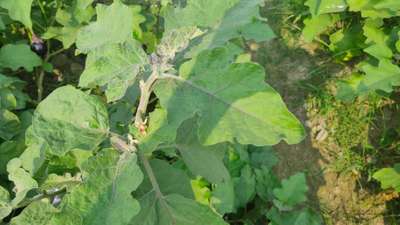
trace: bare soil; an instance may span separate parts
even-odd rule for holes
[[[280,93],[291,111],[296,115],[303,124],[307,125],[307,135],[303,142],[295,145],[289,145],[281,143],[275,147],[280,162],[276,169],[277,174],[282,179],[301,171],[305,171],[308,177],[310,205],[315,209],[320,211],[327,225],[351,225],[355,224],[366,225],[385,225],[383,214],[386,208],[385,203],[385,193],[375,194],[368,189],[363,189],[360,183],[360,175],[356,173],[338,173],[331,169],[336,159],[332,156],[332,152],[340,153],[341,149],[324,141],[330,134],[319,135],[320,126],[326,126],[316,112],[312,113],[307,112],[307,99],[310,94],[309,84],[320,85],[327,81],[332,77],[341,75],[346,69],[330,61],[329,57],[316,52],[314,46],[310,46],[298,44],[297,47],[289,46],[292,45],[280,37],[259,47],[253,57],[266,68],[266,81]]]

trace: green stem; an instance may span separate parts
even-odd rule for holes
[[[43,82],[45,73],[43,69],[44,68],[41,68],[37,77],[37,92],[38,96],[37,97],[37,101],[38,103],[42,100],[43,96]]]
[[[48,23],[48,19],[43,5],[41,1],[39,0],[37,0],[38,5],[43,16],[46,24],[48,24],[47,21]]]
[[[22,208],[27,206],[36,201],[43,200],[41,199],[47,198],[54,197],[54,196],[66,193],[66,188],[64,188],[54,191],[50,191],[39,194],[29,199],[24,201],[19,204],[18,204],[16,208]]]
[[[62,48],[60,49],[59,49],[49,54],[48,53],[47,59],[48,57],[48,60],[56,55],[57,55],[64,51],[66,49]]]
[[[161,191],[158,183],[150,164],[148,160],[140,150],[138,153],[139,157],[143,164],[145,170],[149,178],[151,184],[154,189],[156,195],[158,199],[163,199],[164,197]]]

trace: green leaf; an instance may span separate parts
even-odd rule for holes
[[[271,146],[257,147],[249,146],[249,150],[251,151],[250,160],[251,166],[254,168],[261,168],[266,167],[264,168],[272,169],[279,161],[274,151]]]
[[[347,78],[342,80],[337,81],[337,89],[336,98],[342,101],[349,102],[353,101],[360,93],[358,92],[358,88],[364,77],[364,76],[358,73],[354,73]]]
[[[11,202],[11,206],[15,207],[24,199],[29,191],[35,188],[38,188],[38,183],[33,179],[29,173],[22,168],[22,162],[20,159],[16,158],[8,162],[7,166],[7,170],[9,174],[8,179],[14,183],[15,187],[14,189],[15,193],[15,197]]]
[[[381,169],[373,174],[373,178],[377,180],[381,183],[381,188],[386,189],[393,188],[395,191],[400,192],[400,164],[395,164],[393,168],[385,168]]]
[[[15,77],[6,76],[2,74],[0,74],[0,88],[7,88],[13,86],[17,87],[15,88],[20,88],[24,87],[25,83],[25,82]]]
[[[163,35],[161,42],[157,47],[157,51],[158,55],[162,56],[166,61],[171,60],[175,58],[176,53],[180,52],[188,47],[191,40],[202,33],[201,32],[200,30],[194,27],[181,27],[183,28],[179,28],[166,31]]]
[[[369,17],[373,19],[378,18],[388,18],[400,15],[400,2],[395,0],[385,0],[381,1],[369,0],[347,0],[347,2],[349,6],[350,11],[361,12],[362,17]]]
[[[80,29],[91,20],[95,13],[93,7],[89,6],[93,0],[75,0],[71,7],[64,8],[64,7],[58,10],[56,14],[56,21],[63,26],[49,27],[47,30],[42,36],[43,39],[49,39],[53,38],[58,40],[62,42],[64,49],[68,49],[70,46],[76,42],[77,36]]]
[[[11,220],[10,225],[24,225],[28,224],[33,225],[57,225],[54,223],[50,222],[50,221],[53,216],[53,214],[58,212],[58,210],[49,203],[48,202],[40,201],[35,201],[23,210],[21,214]],[[63,221],[63,224],[69,225],[73,225],[74,224],[68,223],[70,221]]]
[[[81,9],[85,9],[89,6],[95,1],[93,0],[77,0],[77,8]]]
[[[4,218],[8,216],[12,211],[12,207],[10,204],[10,197],[9,193],[6,189],[1,186],[0,187],[0,221]]]
[[[321,217],[311,210],[309,209],[304,209],[295,211],[285,212],[279,212],[276,208],[272,208],[268,213],[267,216],[271,221],[270,225],[306,225],[304,224],[311,225],[322,225],[323,223]]]
[[[399,53],[400,51],[400,40],[396,42],[396,48]]]
[[[381,90],[389,93],[393,91],[393,86],[400,86],[400,68],[396,65],[392,64],[390,60],[382,59],[377,67],[367,64],[361,68],[366,73],[365,77],[361,83],[359,87],[359,93],[366,93],[377,90]]]
[[[366,43],[369,46],[363,50],[371,55],[375,57],[379,60],[384,58],[389,59],[391,59],[393,55],[391,48],[388,45],[390,38],[390,36],[386,34],[385,33],[381,27],[383,26],[383,22],[380,20],[372,20],[368,19],[370,20],[366,20],[363,28],[364,32],[364,34],[367,38]]]
[[[176,137],[176,133],[178,128],[180,124],[175,122],[175,124],[171,123],[167,120],[167,112],[163,109],[159,108],[149,114],[149,126],[147,130],[147,135],[142,135],[138,134],[139,140],[140,140],[139,147],[144,153],[149,154],[153,152],[160,144],[165,144],[165,143],[169,144],[174,142]]]
[[[36,67],[42,65],[42,61],[40,57],[36,54],[32,52],[29,46],[25,44],[8,44],[3,46],[0,50],[0,67],[9,68],[10,68],[15,71],[22,67],[26,69],[29,72],[31,72],[35,66]]]
[[[236,211],[235,202],[235,192],[234,185],[232,180],[222,183],[216,184],[212,192],[212,196],[210,200],[211,203],[216,210],[222,215],[226,214],[227,213],[231,213]]]
[[[63,44],[64,49],[68,49],[70,47],[75,43],[80,27],[76,26],[78,27],[49,27],[45,34],[43,34],[42,38],[47,40],[53,38],[58,40],[62,42]]]
[[[42,191],[57,190],[61,190],[65,188],[68,191],[72,191],[75,186],[80,184],[82,183],[82,179],[78,173],[76,176],[73,176],[69,173],[65,173],[65,174],[61,176],[56,174],[49,174],[45,180],[40,185],[40,190]]]
[[[40,168],[43,164],[45,160],[45,150],[43,145],[31,145],[20,155],[19,159],[21,160],[22,166],[25,170],[29,172],[31,176],[34,176],[35,174]]]
[[[11,89],[7,88],[3,88],[5,89],[0,89],[0,109],[4,109],[13,110],[16,108],[17,104],[17,100],[13,93]]]
[[[268,202],[272,201],[274,197],[273,190],[280,187],[280,183],[278,179],[275,175],[271,168],[265,167],[261,167],[261,169],[255,169],[254,171],[256,179],[256,191],[257,195],[265,201]]]
[[[96,156],[88,160],[82,167],[84,184],[72,190],[72,192],[64,198],[60,208],[66,211],[60,214],[70,212],[79,211],[79,214],[82,219],[81,224],[87,225],[96,224],[106,224],[125,225],[138,213],[140,208],[138,202],[131,197],[131,192],[135,190],[143,180],[143,176],[140,169],[137,164],[137,158],[135,154],[127,153],[120,155],[113,149],[108,149],[102,151]],[[80,200],[85,198],[85,203]]]
[[[131,196],[131,192],[137,188],[143,179],[143,176],[137,164],[136,154],[126,153],[119,155],[115,149],[104,149],[94,157],[87,161],[82,168],[83,183],[75,188],[63,198],[60,206],[56,209],[49,204],[38,203],[29,205],[19,216],[14,218],[11,222],[12,225],[28,224],[33,225],[54,225],[58,224],[75,225],[93,225],[102,224],[125,225],[138,213],[140,208],[138,202]]]
[[[24,151],[26,147],[25,146],[24,140],[20,140],[16,140],[6,141],[0,144],[0,175],[5,175],[7,172],[7,164],[11,159],[16,158]]]
[[[255,197],[256,191],[256,183],[255,176],[250,166],[246,165],[241,171],[241,176],[238,178],[233,178],[234,183],[235,187],[235,206],[236,208],[240,208],[244,207]]]
[[[304,22],[305,26],[302,32],[302,36],[303,36],[306,42],[310,42],[314,40],[314,38],[325,31],[328,27],[333,25],[337,22],[339,21],[340,17],[336,15],[326,14],[322,15],[314,16],[313,17],[305,19]]]
[[[141,225],[145,224],[150,225],[202,225],[206,224],[215,225],[226,225],[221,218],[212,211],[209,207],[200,204],[193,200],[193,194],[189,182],[190,180],[184,172],[178,169],[173,167],[167,163],[159,160],[151,160],[150,164],[156,180],[162,194],[156,192],[152,186],[149,179],[145,179],[143,183],[133,195],[140,200],[141,212],[128,224],[133,225]]]
[[[236,139],[240,144],[273,145],[283,140],[291,144],[297,143],[303,139],[304,131],[302,126],[299,122],[287,109],[278,93],[271,87],[264,83],[264,69],[258,65],[252,63],[230,64],[234,59],[235,53],[230,52],[227,48],[219,48],[212,51],[205,51],[197,57],[187,62],[180,67],[180,76],[170,76],[157,82],[155,86],[155,93],[160,99],[161,104],[168,112],[168,122],[172,124],[179,124],[197,114],[199,127],[198,133],[200,144],[211,145],[227,141],[232,142]]]
[[[195,201],[201,204],[205,205],[209,205],[211,196],[210,183],[203,178],[198,176],[198,177],[195,178],[197,179],[191,180],[191,185],[193,192]]]
[[[184,162],[191,172],[195,175],[199,175],[203,177],[210,182],[215,183],[222,183],[230,180],[230,176],[229,172],[225,166],[223,161],[227,145],[223,144],[207,147],[202,146],[198,141],[197,134],[197,127],[194,119],[184,122],[178,132],[179,134],[176,141],[178,149],[181,155]]]
[[[194,56],[203,50],[223,46],[226,42],[238,37],[243,37],[247,39],[252,39],[258,41],[265,41],[275,37],[269,26],[261,21],[259,11],[263,0],[219,0],[221,1],[205,0],[200,1],[194,0],[189,0],[185,8],[175,8],[171,7],[166,11],[165,20],[166,31],[184,27],[190,27],[209,28],[209,31],[204,34],[200,39],[198,45],[194,46],[186,56],[190,57]],[[208,9],[206,10],[198,10],[200,9]]]
[[[3,0],[1,1],[0,2],[0,7],[7,9],[10,17],[13,19],[18,21],[24,24],[28,29],[32,30],[31,12],[31,8],[33,0]]]
[[[310,11],[313,16],[317,16],[323,14],[329,13],[342,12],[346,10],[347,6],[347,5],[345,0],[306,0],[305,5],[309,7]]]
[[[133,40],[131,40],[124,43],[108,45],[103,48],[90,52],[87,58],[85,69],[80,78],[79,84],[81,87],[92,88],[99,86],[105,89],[108,102],[119,100],[124,96],[129,86],[133,85],[139,72],[143,70],[143,68],[147,63],[147,56],[139,43]]]
[[[78,32],[76,44],[80,52],[87,53],[90,51],[100,48],[109,44],[116,44],[125,42],[128,38],[132,37],[132,33],[134,25],[134,16],[133,12],[131,8],[125,5],[118,0],[109,6],[100,4],[97,4],[96,8],[97,16],[97,21],[90,24],[84,27]]]
[[[185,171],[174,167],[168,163],[164,161],[156,159],[150,160],[150,164],[161,191],[164,194],[170,194],[174,193],[179,194],[187,198],[192,198],[194,197],[190,182],[190,178],[188,176]],[[149,179],[146,177],[141,185],[134,195],[139,196],[148,194],[149,191],[153,190]],[[148,210],[143,208],[142,208],[142,210]]]
[[[150,193],[142,197],[141,204],[142,209],[146,209],[139,214],[135,219],[131,221],[130,225],[141,225],[145,224],[152,225],[223,225],[228,225],[208,207],[197,203],[193,200],[174,194],[168,195],[158,199],[154,193]]]
[[[7,140],[9,140],[19,133],[21,128],[21,124],[19,119],[18,116],[11,112],[7,110],[4,110],[0,109],[0,138]]]
[[[365,41],[365,37],[363,36],[363,32],[362,28],[360,24],[353,23],[349,28],[340,29],[330,35],[329,38],[330,43],[329,45],[329,49],[335,56],[337,58],[344,61],[350,61],[353,57],[358,56],[363,54],[362,50],[366,47]]]
[[[34,114],[31,130],[32,139],[30,142],[46,144],[52,154],[63,155],[69,151],[76,148],[84,150],[93,150],[105,139],[109,128],[107,110],[103,103],[97,98],[86,94],[82,91],[78,90],[71,86],[65,86],[55,90],[45,99],[39,104]]]
[[[298,173],[282,181],[282,186],[283,187],[274,189],[273,192],[276,198],[282,203],[287,206],[291,207],[296,205],[296,204],[304,202],[306,199],[306,192],[308,191],[308,187],[306,183],[305,173]]]

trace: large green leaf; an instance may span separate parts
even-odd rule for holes
[[[1,0],[0,3],[0,7],[7,9],[11,18],[20,22],[24,24],[28,29],[32,29],[31,12],[31,8],[33,0]]]
[[[133,85],[139,72],[140,72],[147,63],[147,56],[139,43],[133,40],[131,40],[124,43],[118,44],[112,44],[108,45],[103,48],[90,52],[87,58],[85,69],[80,78],[79,86],[84,87],[94,88],[97,86],[103,87],[106,92],[107,99],[109,102],[118,100],[124,96],[129,86]]]
[[[239,37],[243,37],[247,39],[252,39],[256,41],[264,41],[273,38],[274,34],[268,25],[264,23],[260,20],[259,6],[264,1],[260,0],[221,0],[217,1],[211,0],[189,0],[185,8],[171,8],[166,11],[165,20],[166,31],[178,28],[185,27],[191,27],[196,26],[202,28],[210,28],[199,40],[199,44],[193,47],[187,55],[190,57],[194,56],[201,51],[206,49],[218,47],[223,45],[230,40]]]
[[[196,115],[198,116],[199,130],[198,132],[200,143],[207,145],[211,145],[223,142],[236,140],[242,144],[267,145],[272,145],[284,140],[290,144],[297,143],[303,139],[304,133],[303,127],[299,122],[287,109],[279,94],[271,87],[263,82],[265,76],[263,68],[256,64],[251,63],[233,64],[235,53],[226,48],[219,48],[211,51],[205,51],[197,57],[182,65],[180,69],[180,76],[170,76],[157,82],[155,86],[155,93],[160,99],[161,104],[168,112],[168,123],[178,124]]]
[[[93,150],[103,141],[108,133],[109,128],[107,110],[103,103],[97,98],[89,95],[71,86],[65,86],[57,89],[39,104],[34,114],[30,134],[32,138],[31,142],[39,143],[43,143],[47,145],[51,153],[59,155],[63,155],[69,151],[76,148],[84,150]]]
[[[96,6],[97,16],[97,21],[92,23],[87,26],[82,28],[78,33],[76,43],[79,50],[84,53],[88,53],[89,51],[97,49],[109,44],[123,43],[125,41],[130,37],[132,37],[132,33],[134,25],[134,11],[129,7],[125,5],[118,0],[117,0],[110,6],[99,4]]]
[[[130,153],[126,153],[119,155],[115,149],[104,149],[82,166],[83,183],[66,194],[62,200],[61,205],[57,208],[52,207],[49,203],[35,203],[30,205],[17,217],[11,221],[11,225],[20,225],[24,224],[37,225],[55,225],[59,224],[72,225],[95,225],[102,224],[125,225],[138,213],[140,208],[138,202],[132,197],[131,192],[135,190],[142,181],[143,176],[137,162],[136,154]]]
[[[27,71],[31,72],[35,66],[36,67],[42,65],[42,61],[38,55],[31,51],[30,47],[28,45],[24,44],[8,44],[3,46],[0,50],[0,67],[9,68],[13,70],[16,70],[22,67],[26,69]]]
[[[400,164],[396,164],[393,168],[384,168],[378,171],[373,174],[373,178],[381,182],[381,185],[383,189],[393,188],[395,191],[400,192]]]

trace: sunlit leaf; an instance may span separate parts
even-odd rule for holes
[[[57,89],[39,104],[34,114],[31,130],[32,142],[46,144],[50,151],[54,154],[63,155],[69,151],[76,148],[84,150],[94,150],[105,138],[109,130],[107,110],[104,105],[98,98],[88,95],[81,91],[71,86],[65,86]]]

